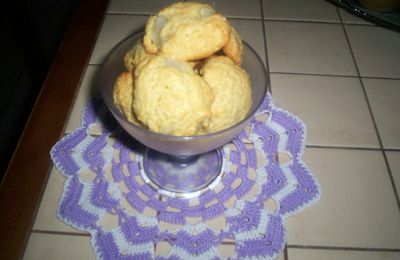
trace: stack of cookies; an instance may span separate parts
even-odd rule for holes
[[[242,61],[243,47],[241,38],[229,23],[226,18],[219,14],[209,5],[200,3],[182,2],[168,6],[155,15],[150,17],[146,23],[145,34],[125,55],[124,62],[127,71],[122,73],[116,80],[113,93],[116,106],[120,109],[129,121],[155,132],[169,135],[182,136],[200,135],[219,131],[234,125],[246,116],[251,106],[251,87],[248,74],[240,66]]]

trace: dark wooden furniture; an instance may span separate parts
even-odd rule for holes
[[[82,0],[79,5],[70,24],[69,28],[57,53],[44,84],[20,139],[3,181],[0,187],[0,230],[1,234],[0,245],[0,259],[18,259],[22,258],[24,251],[34,220],[39,204],[52,164],[49,153],[50,149],[63,134],[67,119],[73,105],[77,90],[85,69],[87,65],[106,11],[108,0]]]

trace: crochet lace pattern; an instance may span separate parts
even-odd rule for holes
[[[286,240],[285,219],[318,200],[320,195],[320,188],[317,181],[302,159],[306,136],[305,126],[298,118],[274,105],[269,93],[259,110],[246,129],[230,142],[221,148],[224,162],[224,174],[220,182],[207,190],[196,198],[175,198],[160,194],[143,180],[141,163],[143,147],[119,127],[101,99],[91,99],[86,105],[83,112],[81,126],[55,144],[51,152],[52,160],[66,179],[57,214],[62,221],[76,228],[90,233],[92,245],[98,259],[273,259],[282,253]],[[228,256],[220,249],[225,245],[230,245],[233,249]]]

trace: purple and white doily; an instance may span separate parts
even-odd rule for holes
[[[141,171],[142,146],[124,132],[113,119],[102,100],[94,99],[88,102],[83,112],[81,126],[58,142],[50,153],[56,166],[66,178],[64,189],[57,214],[60,219],[78,229],[90,232],[92,244],[98,259],[272,259],[280,255],[286,242],[285,219],[319,199],[320,189],[318,182],[302,160],[303,150],[305,146],[306,131],[303,123],[290,113],[274,106],[270,95],[268,94],[259,110],[246,129],[233,140],[222,148],[225,172],[220,182],[194,198],[177,198],[161,195],[144,181]],[[223,249],[230,246],[233,250]]]

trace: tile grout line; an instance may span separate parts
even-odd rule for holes
[[[288,246],[286,242],[284,249],[283,256],[284,256],[284,260],[289,260],[288,251]]]
[[[63,231],[56,231],[44,230],[40,230],[32,229],[30,233],[33,234],[31,233],[43,234],[58,235],[75,236],[89,237],[92,235],[89,233],[79,233]]]
[[[280,18],[282,19],[276,18],[264,18],[265,21],[284,22],[300,23],[319,24],[325,24],[340,25],[342,24],[341,21],[337,22],[333,21],[322,21],[304,20],[289,19]],[[374,27],[377,25],[371,24],[363,24],[347,22],[343,24],[350,25],[356,25],[368,27]]]
[[[323,145],[306,145],[307,148],[314,148],[331,149],[349,150],[356,150],[373,151],[381,151],[384,150],[380,148],[364,147],[359,147],[345,146],[341,146]],[[400,149],[395,149],[395,151],[400,151]]]
[[[383,150],[386,152],[400,152],[400,149],[396,148],[384,148]]]
[[[290,245],[290,244],[286,246],[289,248],[298,249],[302,249],[321,250],[333,250],[352,251],[359,251],[378,252],[400,252],[400,249],[394,248],[369,248],[357,247],[353,247],[327,246],[323,246],[303,245],[294,245],[296,244]]]
[[[301,23],[318,24],[329,24],[340,25],[340,22],[328,21],[320,21],[306,20],[302,20],[286,18],[263,18],[264,21],[282,22],[297,23]]]
[[[318,21],[306,20],[286,19],[272,18],[268,18],[260,17],[262,18],[252,17],[241,17],[225,15],[228,19],[241,20],[265,21],[282,22],[302,23],[319,24],[324,24],[341,25],[341,22],[327,21]],[[111,11],[107,11],[106,15],[127,16],[148,16],[153,15],[156,13],[154,12],[143,12],[133,13],[125,12]],[[353,25],[369,27],[374,27],[377,25],[371,24],[363,24],[357,23],[347,22],[343,24],[349,25]]]
[[[399,211],[400,211],[400,201],[396,186],[394,180],[387,157],[385,152],[384,147],[374,115],[371,106],[364,84],[362,79],[352,47],[349,38],[345,25],[343,23],[342,18],[338,9],[338,8],[336,9],[340,19],[342,28],[348,45],[350,53],[351,54],[358,77],[367,105],[373,124],[378,140],[384,159],[389,177],[392,187]]]
[[[271,94],[272,97],[272,92],[271,77],[269,60],[268,56],[267,41],[266,28],[264,18],[263,4],[263,0],[260,0],[259,3],[260,3],[261,15],[262,21],[261,19],[262,26],[263,42],[265,55],[267,70],[268,80],[267,84],[269,85],[269,89],[268,90]]]
[[[328,74],[322,74],[310,73],[294,72],[274,71],[268,71],[268,74],[272,75],[274,74],[293,75],[308,76],[335,77],[354,78],[360,78],[356,75],[348,75]],[[380,77],[364,76],[361,78],[370,79],[378,79],[395,80],[399,80],[400,82],[400,78],[394,78]],[[88,63],[89,66],[95,66],[99,67],[103,65],[100,63]],[[265,61],[268,62],[268,61],[269,60]]]
[[[270,72],[272,74],[294,75],[309,76],[317,76],[336,77],[355,78],[359,78],[359,76],[355,75],[349,75],[331,74],[321,74],[313,73],[295,72],[276,71]],[[379,77],[368,76],[363,76],[360,78],[369,79],[376,79],[395,80],[400,80],[400,78]]]
[[[390,152],[400,152],[400,148],[380,148],[364,147],[360,147],[344,146],[340,146],[322,145],[314,145],[310,144],[312,145],[306,145],[307,148],[312,148],[329,149],[348,150],[355,150],[372,151],[376,151],[383,152],[381,151]]]
[[[155,15],[157,11],[153,12],[132,13],[126,12],[116,12],[110,11],[106,13],[106,15],[125,16],[148,16]],[[252,17],[242,17],[225,15],[226,18],[236,20],[247,20],[258,21],[262,21],[262,18]]]

